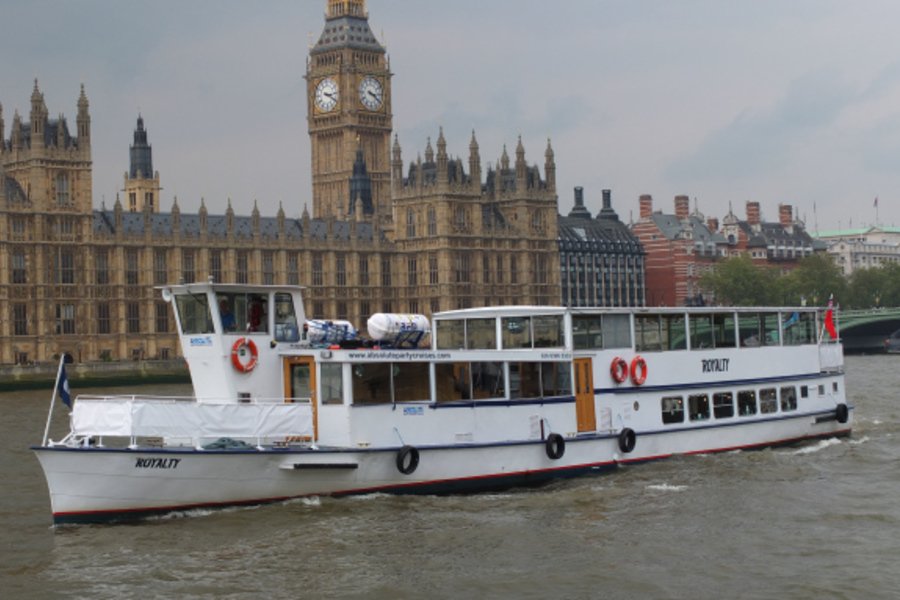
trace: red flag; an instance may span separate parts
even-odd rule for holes
[[[824,323],[825,328],[833,340],[836,340],[838,337],[835,325],[833,314],[833,299],[829,297],[828,307],[826,311]]]

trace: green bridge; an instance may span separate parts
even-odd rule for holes
[[[892,308],[876,308],[860,310],[843,310],[838,313],[837,318],[841,336],[846,352],[880,352],[884,350],[884,340],[900,327],[900,307]]]

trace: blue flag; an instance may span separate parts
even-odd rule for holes
[[[69,384],[66,373],[64,362],[61,366],[60,373],[58,381],[57,390],[63,403],[68,407],[71,408],[71,398]]]
[[[799,316],[798,312],[794,312],[790,317],[790,318],[785,321],[782,328],[786,329],[791,326],[799,322]]]

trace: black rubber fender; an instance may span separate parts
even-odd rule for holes
[[[406,475],[412,474],[418,467],[420,457],[418,449],[413,446],[405,445],[398,451],[396,458],[396,464],[398,471]]]
[[[559,459],[565,454],[565,439],[559,433],[550,433],[547,437],[545,443],[545,448],[548,458],[555,460]]]
[[[620,433],[618,437],[618,445],[620,450],[624,453],[629,453],[633,451],[636,445],[636,433],[631,428],[624,428]]]
[[[835,412],[835,418],[839,423],[844,424],[849,421],[849,411],[848,406],[844,403],[842,403],[837,405]]]

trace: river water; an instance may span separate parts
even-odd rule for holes
[[[345,499],[313,499],[268,506],[173,516],[135,525],[52,527],[46,487],[37,461],[27,447],[41,439],[49,400],[49,390],[0,394],[2,460],[0,464],[0,598],[88,597],[93,598],[422,598],[900,598],[900,412],[896,396],[900,381],[900,356],[847,357],[847,390],[856,411],[853,437],[782,449],[686,457],[621,469],[609,475],[560,482],[540,489],[455,497],[394,497],[379,495]],[[57,409],[51,436],[58,439],[66,428],[64,410]],[[153,393],[188,394],[189,386],[159,386]]]

